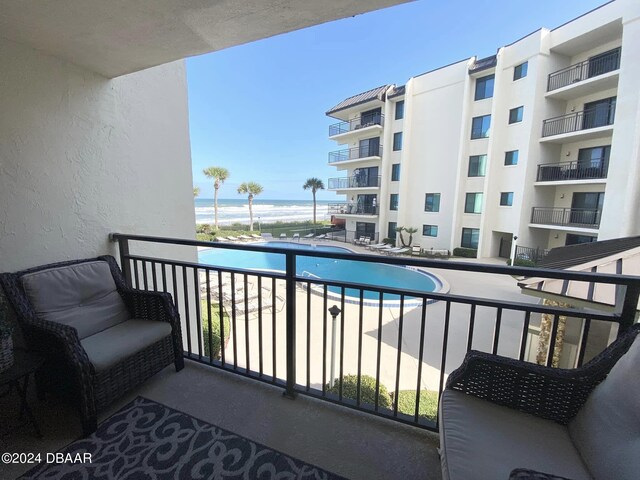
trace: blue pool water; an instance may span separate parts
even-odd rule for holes
[[[432,292],[440,288],[440,282],[429,273],[392,265],[302,256],[297,256],[296,268],[298,276],[318,277],[324,280],[369,284],[374,286],[416,290],[417,291]],[[281,254],[212,248],[214,249],[199,251],[199,263],[224,267],[258,270],[285,271],[285,256]],[[317,251],[341,253],[353,253],[346,248],[327,246],[321,246],[283,242],[263,242],[260,246],[294,249],[298,251]],[[364,298],[370,300],[379,300],[378,292],[364,291]],[[359,291],[347,289],[346,296],[359,297]],[[397,296],[385,294],[384,300],[398,300]],[[328,287],[331,292],[340,294],[340,287]]]

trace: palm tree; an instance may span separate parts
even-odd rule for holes
[[[218,196],[218,191],[221,185],[227,180],[229,176],[229,172],[226,168],[222,167],[209,167],[203,170],[203,172],[206,177],[214,180],[214,224],[217,231],[218,227],[218,204],[217,200]]]
[[[198,187],[193,187],[193,193],[194,197],[198,197],[200,194],[200,188]]]
[[[316,191],[325,189],[323,182],[317,178],[313,177],[308,179],[304,185],[303,184],[303,189],[306,190],[311,189],[313,197],[313,223],[316,224]]]
[[[401,242],[403,247],[410,247],[412,243],[413,239],[413,234],[417,232],[418,230],[417,228],[411,227],[405,227],[401,226],[396,228],[396,232],[398,232],[399,233]],[[409,238],[408,243],[405,243],[404,237],[403,236],[402,232],[405,232],[409,234]]]
[[[259,195],[263,191],[263,187],[259,184],[255,182],[243,182],[237,189],[238,194],[248,194],[249,209],[250,217],[250,231],[253,231],[253,214],[252,210],[253,200],[254,196]]]

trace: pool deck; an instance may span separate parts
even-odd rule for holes
[[[416,390],[418,370],[422,363],[420,385],[422,389],[437,390],[439,385],[444,331],[445,304],[441,301],[426,306],[426,328],[422,362],[419,358],[419,344],[422,308],[405,308],[402,317],[398,308],[363,305],[361,311],[358,303],[344,303],[344,339],[339,338],[341,315],[337,320],[338,352],[336,360],[336,374],[339,374],[339,345],[343,342],[343,374],[356,374],[360,363],[361,373],[376,376],[378,340],[380,334],[380,380],[391,391],[395,391],[397,382],[398,388]],[[225,350],[225,360],[231,364],[235,360],[238,366],[256,369],[261,363],[264,375],[272,375],[274,357],[277,376],[281,377],[284,372],[286,353],[284,348],[285,310],[281,304],[272,309],[243,315],[242,306],[236,313],[235,338],[231,338]],[[331,338],[332,321],[325,309],[335,304],[341,308],[340,302],[329,299],[326,303],[321,295],[308,292],[306,288],[298,288],[296,292],[297,344],[297,383],[319,389],[328,378],[323,376],[323,326],[327,321],[327,339]],[[452,294],[534,303],[538,300],[522,294],[513,278],[507,275],[428,269],[446,281]],[[470,307],[466,305],[452,304],[447,351],[446,375],[459,366],[466,351]],[[523,317],[515,312],[503,311],[498,353],[512,356],[519,344]],[[478,307],[476,314],[473,348],[490,352],[496,316],[495,309]],[[347,248],[356,253],[374,253],[366,248],[341,242],[300,240],[304,243]],[[257,277],[248,277],[249,296],[257,297]],[[277,296],[284,298],[285,294],[284,282],[277,280],[276,285]],[[492,259],[471,260],[475,262],[496,264],[505,260]],[[401,346],[399,378],[395,378],[399,344]],[[271,290],[260,293],[266,305],[272,297]],[[259,352],[259,330],[262,331],[262,359]],[[328,376],[330,359],[327,351],[325,361]],[[272,344],[274,326],[279,344]],[[402,322],[402,339],[397,337]],[[357,341],[361,337],[362,341],[360,348]],[[362,314],[362,328],[359,320]]]

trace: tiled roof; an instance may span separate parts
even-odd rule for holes
[[[331,115],[332,113],[376,99],[384,101],[386,91],[389,87],[389,85],[384,85],[368,91],[355,95],[344,100],[326,112],[326,115]]]
[[[406,89],[405,85],[401,85],[403,86],[395,87],[393,88],[392,92],[387,95],[387,98],[393,98],[404,95]]]
[[[497,63],[497,55],[492,55],[492,56],[481,59],[475,61],[474,64],[469,67],[469,73],[473,73],[495,67]]]
[[[552,249],[549,252],[540,263],[539,267],[545,268],[564,269],[587,263],[635,248],[640,247],[640,236],[634,236],[575,245],[565,246]]]

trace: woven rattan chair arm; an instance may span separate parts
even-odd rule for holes
[[[173,302],[170,294],[162,292],[152,292],[126,288],[128,289],[121,289],[120,292],[125,302],[129,307],[132,313],[135,318],[167,322],[172,326],[172,340],[174,351],[176,358],[181,357],[184,349],[182,342],[181,325],[180,319],[178,311]]]
[[[447,388],[460,391],[492,402],[564,424],[568,423],[580,409],[595,386],[602,380],[603,376],[595,375],[588,369],[564,369],[550,368],[509,358],[471,350],[466,356],[460,368],[451,373],[447,382]]]

